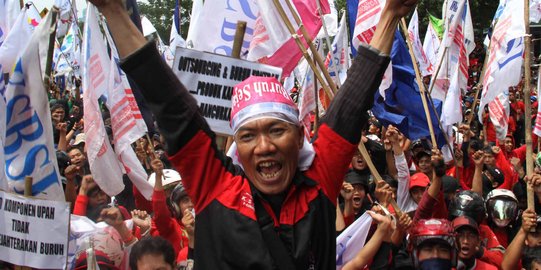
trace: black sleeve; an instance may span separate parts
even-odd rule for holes
[[[322,123],[326,124],[341,136],[353,144],[357,144],[360,140],[362,127],[367,123],[368,116],[365,112],[373,106],[374,95],[382,81],[383,75],[390,61],[389,57],[381,54],[376,50],[367,46],[360,46],[358,50],[358,54],[354,60],[352,65],[347,74],[347,78],[335,97],[325,115],[322,119]]]
[[[155,116],[161,131],[166,140],[168,154],[173,155],[179,151],[198,131],[203,130],[214,136],[203,117],[198,112],[197,102],[180,82],[173,72],[161,57],[157,50],[154,42],[149,42],[143,47],[129,56],[121,61],[121,66],[130,78],[132,78],[140,89],[149,107]]]

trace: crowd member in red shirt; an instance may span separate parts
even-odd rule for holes
[[[518,201],[513,192],[503,189],[495,189],[486,195],[486,206],[488,217],[488,225],[492,228],[500,243],[507,249],[510,240],[514,235],[513,229],[518,211]]]
[[[488,146],[483,149],[484,153],[484,163],[489,166],[498,168],[502,172],[504,176],[504,181],[500,188],[511,190],[513,185],[518,181],[518,175],[515,171],[513,167],[508,161],[505,157],[501,150],[498,146]]]
[[[193,204],[191,200],[188,196],[182,184],[179,183],[180,179],[176,181],[178,183],[170,193],[169,202],[167,202],[167,198],[163,183],[163,164],[160,159],[155,159],[150,162],[155,174],[155,178],[154,191],[152,196],[152,200],[154,215],[152,218],[152,225],[151,232],[152,236],[160,236],[166,239],[172,244],[177,256],[177,263],[184,261],[188,258],[190,236],[193,242],[194,225],[185,226],[181,220],[188,220],[192,214]]]
[[[463,265],[464,268],[459,267],[460,269],[471,270],[498,269],[496,266],[489,264],[477,259],[478,255],[477,254],[481,249],[481,241],[479,228],[476,222],[472,219],[466,216],[461,216],[454,219],[452,223],[456,234],[456,239],[458,251],[458,257],[459,261],[458,265]]]

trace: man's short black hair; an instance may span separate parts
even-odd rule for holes
[[[175,254],[173,246],[168,241],[161,237],[145,237],[137,242],[132,248],[129,259],[129,265],[132,270],[137,270],[137,263],[143,256],[148,254],[155,255],[163,255],[164,260],[167,264],[171,265],[174,270],[175,266]]]

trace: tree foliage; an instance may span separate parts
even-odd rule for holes
[[[147,17],[156,29],[159,35],[167,45],[169,42],[169,37],[173,20],[173,16],[176,3],[176,0],[147,0],[148,3],[138,1],[138,5],[141,16]],[[192,5],[192,0],[179,0],[180,6],[181,34],[185,39],[188,31],[190,17],[189,19]]]

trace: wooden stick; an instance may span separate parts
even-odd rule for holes
[[[31,176],[27,176],[25,177],[25,181],[24,196],[27,197],[31,197],[32,195],[33,178]]]
[[[313,55],[316,62],[320,68],[323,73],[326,80],[329,86],[335,95],[337,93],[337,89],[335,84],[330,75],[322,59],[314,45],[310,36],[306,30],[302,22],[295,9],[291,4],[290,0],[284,0],[293,16],[295,21],[299,27],[299,28]],[[287,17],[283,17],[284,22],[291,24]],[[315,1],[319,3],[320,0]],[[278,8],[282,8],[281,6]]]
[[[430,132],[432,144],[433,146],[437,146],[437,143],[433,126],[426,98],[426,90],[420,74],[421,74],[417,63],[415,55],[413,53],[413,48],[412,43],[407,30],[406,23],[403,17],[400,22],[400,25],[405,36],[407,41],[410,56],[412,60],[416,76],[416,80],[420,90],[420,94],[427,121],[428,127]]]
[[[318,104],[319,96],[318,85],[316,80],[314,80],[314,86],[315,104],[315,111],[314,130],[314,134],[317,133],[319,126],[319,108]]]
[[[376,184],[379,182],[384,181],[379,173],[375,167],[372,161],[364,144],[361,138],[361,142],[358,144],[358,148],[360,152],[368,166],[371,173],[374,177]],[[401,210],[398,206],[395,200],[391,198],[390,203],[393,207],[398,217],[402,216],[402,212]]]
[[[45,68],[44,81],[45,88],[48,89],[51,82],[51,77],[53,57],[54,47],[56,35],[57,21],[59,10],[56,6],[53,6],[50,11],[51,13],[52,11],[52,18],[51,27],[47,29],[50,31],[49,37],[49,41],[47,55]]]
[[[329,86],[321,76],[318,69],[311,58],[296,32],[280,4],[278,0],[273,0],[274,4],[276,7],[288,29],[302,53],[304,57],[307,61],[311,69],[315,72],[316,78],[321,84],[325,92],[330,99],[332,99],[334,95]]]
[[[533,174],[533,153],[532,144],[531,111],[530,89],[531,79],[531,68],[530,64],[531,58],[531,40],[529,22],[529,0],[524,0],[524,17],[526,34],[524,38],[525,47],[524,72],[524,87],[523,91],[524,93],[525,115],[525,130],[526,152],[526,175],[530,178]],[[535,210],[534,191],[532,185],[527,185],[527,201],[528,209]]]
[[[244,21],[238,21],[237,24],[234,39],[232,52],[231,57],[233,58],[240,59],[241,52],[242,46],[243,43],[246,30],[247,23]],[[227,136],[224,141],[224,150],[226,154],[233,143],[235,141],[234,140],[232,136]]]

